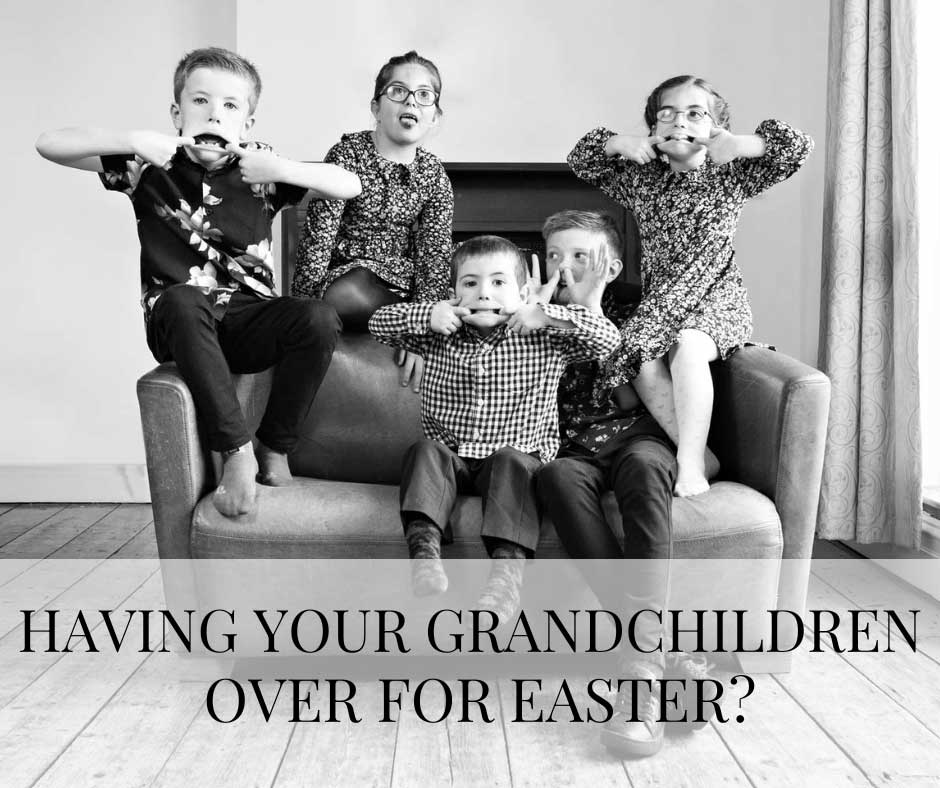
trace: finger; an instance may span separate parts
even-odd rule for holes
[[[397,348],[394,353],[394,357],[396,365],[401,366],[405,360],[406,356],[406,351],[402,348]]]
[[[692,138],[692,142],[703,146],[708,147],[714,137],[708,136],[698,136]]]
[[[424,359],[420,356],[416,356],[412,376],[412,388],[415,393],[420,393],[421,382],[423,378],[424,364]]]
[[[546,289],[551,295],[557,287],[561,278],[562,273],[561,269],[556,269],[546,284]]]
[[[228,143],[225,148],[226,151],[235,155],[241,159],[245,155],[247,151],[234,143]]]
[[[565,287],[570,287],[575,284],[574,278],[570,269],[566,268],[562,273],[562,280]]]
[[[660,144],[666,141],[665,137],[657,135],[651,135],[647,140],[651,146],[655,145]]]
[[[541,284],[541,275],[538,255],[536,253],[532,253],[530,257],[529,278],[535,282]]]
[[[177,147],[182,146],[192,146],[196,145],[195,138],[191,137],[176,137],[176,143]]]
[[[460,298],[454,297],[446,302],[452,306],[457,307],[460,302]]]
[[[458,317],[462,317],[467,316],[471,314],[470,309],[466,307],[455,306],[453,310],[454,315]]]

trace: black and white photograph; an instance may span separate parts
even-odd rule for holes
[[[0,154],[13,185],[6,195],[0,398],[0,785],[11,788],[389,786],[940,786],[940,415],[940,312],[940,109],[932,82],[940,72],[940,5],[928,0],[469,0],[198,0],[40,0],[4,8],[0,50],[7,114]]]

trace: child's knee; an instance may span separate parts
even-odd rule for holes
[[[343,327],[336,310],[329,304],[319,299],[294,299],[296,303],[298,329],[308,337],[322,340],[332,337],[334,342]]]
[[[208,300],[201,290],[196,287],[185,284],[178,284],[170,287],[163,291],[155,305],[153,314],[164,320],[169,320],[176,323],[189,319],[195,319],[207,315],[211,316],[211,308]]]

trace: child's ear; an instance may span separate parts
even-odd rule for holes
[[[375,120],[378,121],[379,111],[379,101],[375,99],[371,100],[370,108],[371,112]]]
[[[244,136],[248,136],[255,123],[255,116],[251,114],[245,121],[242,132]]]
[[[524,302],[528,300],[529,294],[529,287],[528,282],[520,286],[520,299]]]
[[[623,269],[623,262],[619,259],[612,259],[608,265],[608,270],[605,278],[607,283],[614,281],[621,273]]]
[[[175,128],[180,132],[182,128],[182,124],[181,113],[178,104],[174,102],[170,106],[170,111],[171,119]]]

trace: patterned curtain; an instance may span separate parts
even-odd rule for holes
[[[918,259],[914,26],[914,0],[832,0],[830,22],[827,143],[820,359],[833,387],[817,533],[821,538],[857,540],[862,543],[889,542],[918,549],[921,506],[921,457],[918,379]]]

